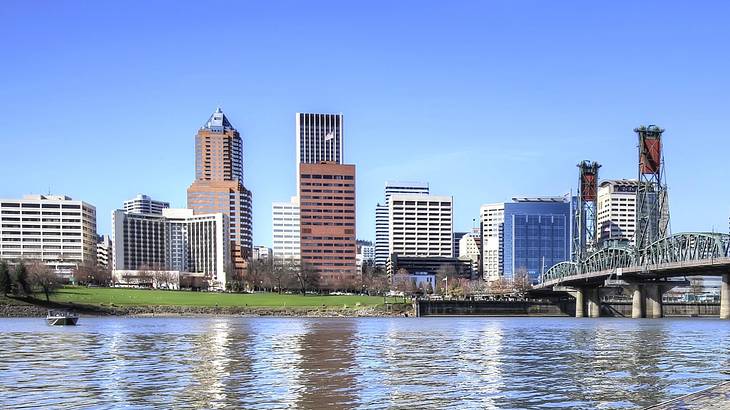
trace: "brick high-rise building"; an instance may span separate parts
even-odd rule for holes
[[[239,133],[232,125],[219,107],[199,131],[196,136],[195,154],[196,178],[187,191],[187,200],[188,208],[193,209],[196,214],[223,213],[229,217],[229,237],[234,275],[240,277],[246,267],[247,259],[251,256],[252,242],[252,193],[245,188],[243,180],[243,142]]]
[[[307,264],[319,272],[321,286],[325,288],[333,288],[355,279],[357,274],[356,250],[355,193],[355,166],[330,162],[323,162],[318,164],[301,163],[299,167],[300,225],[300,249],[302,263]]]

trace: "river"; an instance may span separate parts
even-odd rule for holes
[[[82,317],[77,327],[49,327],[40,319],[0,319],[0,407],[5,408],[160,408],[374,408],[484,408],[513,409],[554,407],[575,408],[639,408],[725,381],[730,365],[730,323],[711,319],[670,319],[652,320],[548,318],[343,318],[331,319],[207,317],[193,318],[106,318]]]

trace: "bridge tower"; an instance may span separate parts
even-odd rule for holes
[[[668,234],[669,220],[668,193],[664,178],[664,161],[662,153],[662,137],[663,129],[655,125],[643,126],[634,129],[638,136],[639,165],[638,170],[638,185],[636,197],[636,215],[637,223],[635,237],[635,246],[640,249],[645,247]]]
[[[585,160],[576,165],[579,169],[579,189],[575,213],[575,228],[573,240],[573,260],[577,262],[582,260],[597,248],[597,195],[598,171],[601,165],[596,162]]]

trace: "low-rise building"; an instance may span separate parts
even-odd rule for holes
[[[265,246],[256,246],[253,248],[252,259],[255,260],[271,260],[272,258],[272,249]]]

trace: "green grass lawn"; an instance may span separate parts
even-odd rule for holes
[[[50,297],[52,301],[65,303],[69,302],[92,305],[143,305],[220,306],[282,307],[290,307],[343,306],[354,307],[357,302],[363,306],[383,304],[383,297],[369,296],[322,296],[267,293],[245,294],[216,293],[212,292],[171,291],[157,290],[108,288],[65,287]]]

